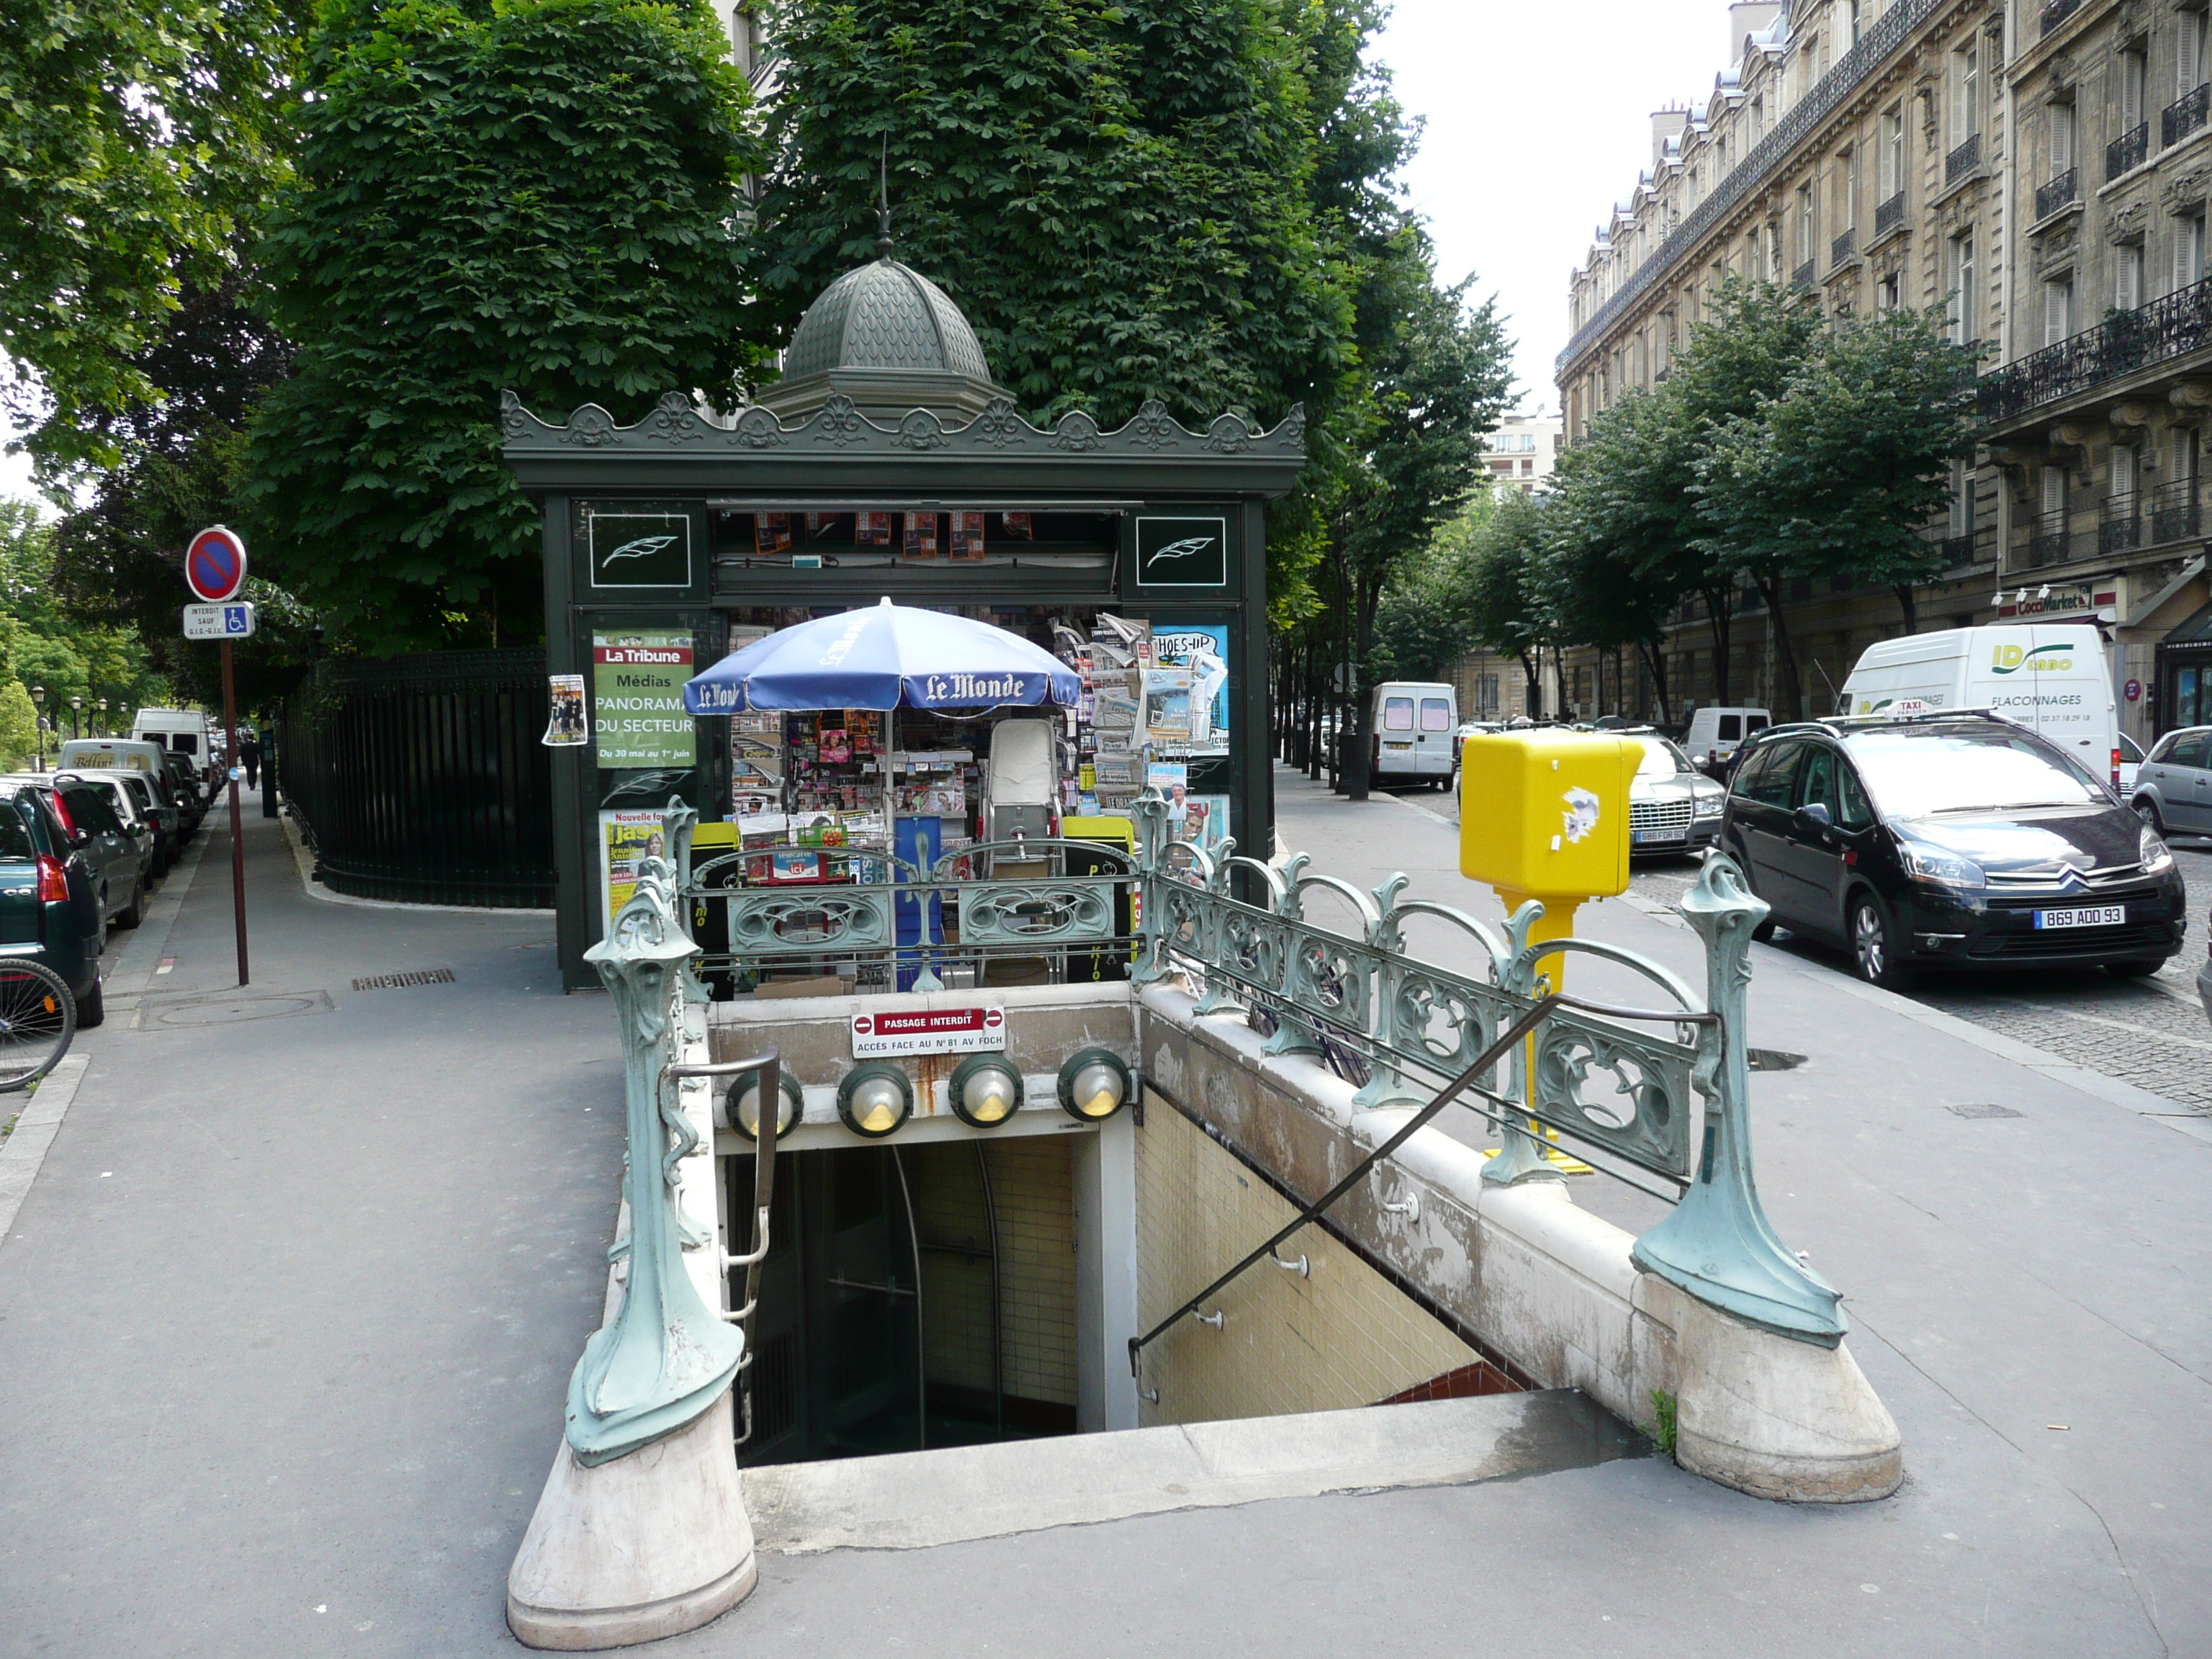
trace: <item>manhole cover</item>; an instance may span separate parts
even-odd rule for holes
[[[136,1022],[137,1025],[188,1029],[278,1018],[317,1012],[332,1012],[334,1006],[326,993],[318,990],[302,993],[215,996],[141,1006]]]
[[[1949,1105],[1947,1109],[1964,1119],[2008,1119],[2023,1117],[2023,1113],[1996,1103],[1961,1103]]]

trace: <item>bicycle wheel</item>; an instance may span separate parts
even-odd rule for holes
[[[76,1001],[64,980],[43,964],[27,960],[0,960],[0,1092],[19,1091],[50,1072],[69,1050],[76,1026]]]

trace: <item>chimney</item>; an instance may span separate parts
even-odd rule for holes
[[[1741,55],[1745,37],[1751,33],[1765,28],[1779,15],[1784,8],[1774,0],[1736,0],[1729,6],[1729,35],[1727,46],[1727,62],[1734,64]]]
[[[1686,106],[1670,105],[1652,114],[1652,169],[1656,178],[1664,161],[1668,140],[1680,136],[1685,131],[1688,119],[1688,112]]]

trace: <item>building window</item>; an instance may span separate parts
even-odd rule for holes
[[[2124,244],[2115,249],[2115,283],[2113,303],[2116,309],[2126,312],[2139,307],[2144,301],[2144,252],[2141,243]]]
[[[2204,277],[2206,216],[2202,207],[2176,219],[2172,286],[2177,290],[2192,286]]]
[[[1856,48],[1861,40],[1863,29],[1862,0],[1848,0],[1848,37],[1850,47]]]
[[[1954,343],[1965,343],[1976,339],[1977,319],[1975,299],[1976,256],[1974,232],[1970,229],[1953,238],[1949,243],[1948,285],[1951,292],[1951,337]]]
[[[1876,286],[1875,297],[1875,309],[1878,313],[1897,309],[1901,302],[1901,274],[1893,271],[1881,277]]]
[[[1972,473],[1967,460],[1955,458],[1951,463],[1948,533],[1953,539],[1970,536],[1972,530],[1973,505]]]
[[[1954,149],[1978,134],[1982,91],[1978,37],[1953,53],[1952,117],[1951,147]]]
[[[1796,193],[1796,235],[1795,264],[1801,266],[1814,259],[1814,191],[1808,183],[1798,188]]]
[[[2120,62],[2121,126],[2130,131],[2145,122],[2146,58],[2142,52],[2130,50],[2122,52]]]
[[[2057,179],[2075,167],[2075,108],[2072,104],[2054,104],[2047,111],[2048,143],[2048,179]]]
[[[2068,507],[2068,478],[2064,466],[2057,464],[2045,464],[2041,470],[2041,490],[2044,527],[2047,532],[2063,530]]]
[[[2169,429],[2169,458],[2166,489],[2185,493],[2193,487],[2197,478],[2199,450],[2197,432],[2195,428],[2177,426]]]
[[[2207,19],[2204,10],[2184,10],[2178,15],[2175,94],[2177,100],[2186,97],[2204,82],[2206,66],[2205,56]]]
[[[2137,452],[2130,447],[2116,444],[2112,451],[2111,495],[2115,512],[2124,516],[2132,513],[2136,496],[2139,488],[2140,464]]]
[[[2070,275],[2046,281],[2044,285],[2044,343],[2046,346],[2057,344],[2069,337],[2072,332],[2073,301],[2073,280]]]
[[[1836,182],[1835,221],[1839,234],[1856,228],[1856,207],[1859,187],[1859,150],[1853,147],[1844,151],[1839,157],[1835,176]]]
[[[1779,283],[1783,275],[1782,255],[1782,231],[1778,224],[1768,224],[1765,233],[1764,280],[1770,283]]]

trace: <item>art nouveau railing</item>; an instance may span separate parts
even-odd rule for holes
[[[948,962],[962,972],[1004,954],[1062,960],[1108,957],[1140,987],[1181,976],[1199,994],[1191,1017],[1234,1016],[1272,1030],[1266,1052],[1310,1057],[1356,1079],[1355,1105],[1423,1108],[1559,987],[1570,956],[1610,964],[1640,978],[1652,994],[1622,1017],[1557,1004],[1462,1095],[1502,1133],[1484,1178],[1504,1185],[1557,1174],[1547,1154],[1551,1134],[1595,1155],[1594,1165],[1677,1204],[1635,1247],[1638,1264],[1738,1316],[1805,1340],[1833,1344],[1845,1328],[1835,1292],[1784,1250],[1760,1211],[1750,1169],[1746,1007],[1751,931],[1767,913],[1728,858],[1713,855],[1679,909],[1706,943],[1704,994],[1658,963],[1599,939],[1532,939],[1542,906],[1527,902],[1498,929],[1449,905],[1405,897],[1402,873],[1371,890],[1311,870],[1305,854],[1273,864],[1172,840],[1166,802],[1149,793],[1136,803],[1134,857],[1083,842],[1023,842],[963,849],[924,869],[896,864],[892,883],[796,891],[720,887],[731,854],[688,871],[682,890],[691,904],[727,904],[732,950],[702,957],[705,974],[853,963],[860,983],[890,984],[893,969],[917,989],[939,989]],[[1106,875],[955,878],[960,860],[1043,862],[1075,852],[1096,860],[1103,850],[1118,868]],[[1404,928],[1417,918],[1455,930],[1472,945],[1479,972],[1458,972],[1409,954]],[[931,899],[957,903],[961,939],[956,947],[898,942],[900,913],[918,919]],[[1357,917],[1357,933],[1322,925],[1307,907],[1324,896]],[[1117,927],[1117,904],[1132,889],[1139,902],[1133,930]]]

